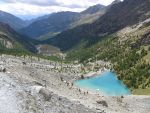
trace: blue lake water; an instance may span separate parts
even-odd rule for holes
[[[129,89],[123,84],[123,82],[117,79],[116,74],[110,71],[107,71],[103,73],[102,74],[88,79],[80,80],[75,81],[75,85],[78,87],[92,90],[97,91],[109,96],[116,96],[125,95],[129,95],[131,94]]]

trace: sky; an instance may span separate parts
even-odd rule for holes
[[[48,14],[55,12],[66,11],[80,12],[84,10],[90,6],[96,5],[97,4],[108,5],[115,0],[0,0],[0,10],[8,12],[17,16],[23,19],[27,19],[36,18],[36,17]]]

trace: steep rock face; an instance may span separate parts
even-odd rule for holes
[[[59,34],[55,37],[52,39],[48,39],[49,43],[62,49],[63,50],[67,50],[72,48],[78,44],[81,40],[94,41],[101,37],[115,32],[127,26],[129,26],[135,24],[148,18],[150,18],[150,1],[148,0],[125,0],[122,2],[116,3],[112,5],[111,6],[107,12],[101,17],[98,20],[91,24],[86,24],[75,28],[70,30],[68,30]]]
[[[71,22],[71,28],[73,28],[84,24],[88,24],[92,23],[102,16],[103,15],[104,15],[109,8],[111,6],[106,6],[99,4],[92,6],[85,10],[81,12],[79,16],[76,21],[75,20],[72,24]]]
[[[23,28],[25,26],[26,22],[15,16],[11,14],[7,13],[3,11],[0,11],[0,22],[6,23],[10,25],[13,29],[18,30],[21,28]]]

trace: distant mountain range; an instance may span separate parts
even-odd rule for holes
[[[7,13],[3,11],[0,11],[0,22],[6,23],[10,25],[10,26],[21,34],[25,35],[32,38],[37,39],[43,40],[51,38],[63,31],[74,28],[74,27],[82,25],[82,24],[91,23],[93,22],[101,16],[106,12],[106,7],[102,5],[98,4],[99,5],[92,6],[80,13],[70,12],[60,12],[47,15],[45,15],[41,17],[35,19],[29,20],[24,21],[17,17],[11,14]]]
[[[17,31],[18,31],[23,28],[29,25],[35,21],[37,21],[48,17],[50,15],[44,15],[44,16],[29,20],[23,20],[18,17],[15,16],[11,14],[0,10],[0,22],[8,24],[14,29]]]
[[[149,18],[150,5],[149,0],[124,0],[124,3],[119,0],[115,0],[112,4],[108,6],[104,6],[99,4],[94,6],[92,6],[87,9],[86,10],[79,13],[71,12],[60,12],[47,15],[28,21],[24,21],[16,17],[11,14],[1,11],[0,12],[0,22],[9,24],[13,29],[21,34],[25,37],[30,37],[30,38],[42,41],[41,43],[48,44],[55,46],[61,49],[62,50],[68,50],[80,44],[80,42],[92,43],[95,42],[103,37],[116,32],[117,31],[127,26],[129,26]],[[29,40],[29,38],[26,39]]]
[[[5,11],[0,11],[0,22],[6,23],[10,25],[10,26],[16,30],[18,30],[26,26],[26,22],[15,16],[9,13],[3,12]]]
[[[41,38],[43,39],[47,39],[44,37],[50,38],[63,31],[69,29],[86,23],[90,23],[97,19],[99,17],[103,14],[104,14],[105,10],[105,6],[101,5],[98,4],[98,5],[93,6],[84,11],[80,13],[70,12],[63,12],[55,13],[38,18],[38,19],[28,26],[20,30],[21,33],[24,34],[28,35],[30,37],[37,39]]]
[[[28,26],[20,30],[20,32],[29,36],[29,37],[36,38],[42,35],[49,33],[49,32],[54,33],[60,32],[64,30],[68,29],[68,28],[71,22],[72,23],[74,20],[75,22],[75,19],[78,14],[79,13],[71,12],[58,12],[60,13],[55,13],[50,15],[46,17],[45,16],[38,20],[34,22]]]

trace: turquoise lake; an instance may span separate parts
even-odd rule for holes
[[[104,94],[104,95],[113,96],[129,95],[131,94],[129,89],[123,84],[123,82],[117,79],[116,74],[110,71],[107,71],[105,72],[100,75],[98,75],[94,77],[92,77],[88,79],[79,80],[75,81],[75,85],[78,87],[86,89],[90,89],[91,90],[100,92]]]

